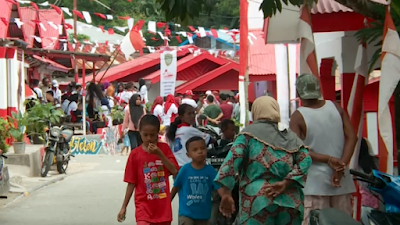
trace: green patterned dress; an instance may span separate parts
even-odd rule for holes
[[[301,224],[303,217],[304,206],[303,203],[304,197],[302,189],[306,180],[307,171],[310,166],[312,161],[307,149],[300,145],[298,149],[291,151],[280,150],[271,145],[266,145],[258,140],[246,134],[242,134],[238,136],[214,180],[232,190],[236,182],[235,175],[241,173],[240,190],[240,195],[239,224],[254,225],[280,225]],[[295,181],[285,192],[274,198],[270,198],[265,195],[265,187],[285,179],[290,179]],[[243,174],[242,167],[246,167],[246,174]],[[247,159],[247,163],[243,163],[243,158]]]

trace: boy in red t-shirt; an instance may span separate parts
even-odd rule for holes
[[[141,120],[139,126],[139,130],[143,143],[142,145],[132,150],[128,159],[125,171],[124,181],[128,184],[124,201],[121,209],[118,215],[118,222],[124,221],[127,207],[134,190],[135,190],[135,197],[136,219],[137,225],[170,225],[172,221],[172,212],[169,182],[169,176],[177,174],[179,168],[176,160],[168,144],[164,143],[158,142],[158,135],[160,127],[160,123],[157,117],[153,115],[145,115]]]

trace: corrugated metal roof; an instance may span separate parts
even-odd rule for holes
[[[0,1],[0,15],[8,21],[10,20],[10,17],[12,9],[13,4],[9,2],[5,1]],[[8,28],[8,24],[6,25],[5,23],[1,22],[0,25],[0,38],[6,38],[7,36]]]
[[[260,75],[275,74],[276,70],[275,59],[275,48],[273,44],[265,44],[263,32],[261,29],[253,29],[249,31],[258,39],[256,40],[252,39],[253,44],[249,43],[249,53],[248,57],[249,75]]]
[[[36,10],[32,7],[19,7],[19,12],[20,20],[24,23],[21,28],[23,32],[24,36],[24,40],[27,44],[28,49],[33,47],[35,31],[36,31],[36,26],[37,26],[35,22],[32,22],[37,20],[37,14]]]
[[[111,67],[103,78],[104,80],[111,79],[108,81],[118,80],[123,78],[131,74],[134,74],[140,71],[144,70],[148,68],[145,64],[152,65],[159,65],[160,55],[160,51],[149,54],[144,55],[131,61],[126,62],[114,67]],[[177,51],[177,56],[180,57],[186,55],[190,50],[188,49],[195,49],[195,46],[182,46],[178,52]],[[102,77],[106,71],[100,71],[95,77]],[[86,76],[86,81],[91,81],[93,76],[89,75],[90,76]],[[78,82],[82,82],[81,78]]]
[[[59,30],[58,28],[56,29],[52,27],[49,23],[50,22],[57,26],[61,25],[62,21],[63,13],[59,14],[58,12],[53,9],[40,9],[38,14],[39,18],[39,19],[45,28],[46,30],[42,29],[39,25],[38,30],[39,28],[39,34],[42,40],[42,48],[45,49],[54,49],[57,45],[59,38]]]
[[[264,32],[260,29],[250,29],[249,32],[253,33],[257,39],[252,38],[253,44],[249,44],[249,52],[248,59],[249,71],[249,75],[271,75],[276,74],[275,50],[275,44],[265,44],[264,36]],[[297,45],[297,52],[299,52],[299,45]],[[297,59],[297,64],[299,63]],[[298,68],[298,65],[295,67]]]
[[[344,6],[333,0],[319,0],[317,4],[314,4],[313,8],[311,9],[311,13],[314,14],[318,14],[316,13],[322,14],[338,12],[353,12],[353,10],[345,6]],[[388,1],[384,0],[369,0],[371,1],[386,5]]]

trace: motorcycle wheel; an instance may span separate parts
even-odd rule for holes
[[[58,174],[62,174],[66,173],[67,168],[68,168],[69,161],[69,157],[68,155],[68,159],[61,162],[58,162],[56,163],[57,167],[57,171],[60,173]],[[68,148],[63,148],[63,150],[61,154],[67,154],[69,152],[69,148],[67,147]]]
[[[66,171],[68,167],[68,164],[69,160],[68,160],[64,162],[57,162],[57,170],[59,173],[60,174],[64,174]]]
[[[44,156],[44,160],[42,162],[41,175],[42,177],[46,177],[53,163],[54,157],[54,152],[48,151],[47,150]]]

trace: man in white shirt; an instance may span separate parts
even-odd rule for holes
[[[56,104],[60,104],[61,102],[61,98],[62,94],[61,90],[58,89],[59,85],[57,81],[58,80],[54,80],[52,81],[52,85],[53,97],[55,101],[56,99]]]
[[[42,90],[38,87],[39,85],[39,80],[35,79],[33,79],[32,82],[33,88],[32,88],[33,90],[36,94],[38,99],[42,102],[43,102],[43,94]]]
[[[187,104],[193,106],[196,110],[197,106],[197,102],[196,104],[195,100],[192,99],[193,94],[192,90],[187,90],[184,95],[184,98],[182,100],[182,104]]]

